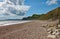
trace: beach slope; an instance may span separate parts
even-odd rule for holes
[[[0,27],[0,39],[53,39],[51,38],[47,38],[48,33],[47,33],[46,29],[41,26],[43,25],[45,25],[50,22],[44,21],[35,20],[30,22],[19,24],[9,25]]]

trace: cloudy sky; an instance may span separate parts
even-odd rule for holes
[[[0,0],[0,20],[9,19],[19,19],[23,18],[27,10],[28,11],[30,7],[31,6],[25,5],[24,4],[24,0],[16,0],[18,1],[12,0]]]
[[[26,16],[30,16],[34,14],[44,14],[58,7],[60,7],[60,0],[25,0],[24,3],[24,5],[26,5],[30,6],[30,10],[29,8],[28,12],[26,12],[25,16],[28,17]],[[22,16],[9,16],[7,17],[4,18],[12,18],[18,19],[16,18],[22,18],[24,16],[20,17]],[[3,18],[4,19],[3,15],[4,16],[5,15],[0,14],[0,18]],[[0,1],[1,2],[3,0],[0,0]],[[0,5],[1,6],[3,5],[0,3],[1,4]],[[1,10],[1,8],[0,6],[0,8]],[[0,13],[1,13],[1,12],[0,11]]]
[[[34,14],[41,14],[46,13],[58,7],[60,7],[60,0],[25,0],[25,4],[31,6],[30,11],[29,9],[28,13],[26,13],[26,16],[30,16]]]

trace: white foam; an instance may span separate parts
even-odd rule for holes
[[[0,26],[4,26],[9,25],[17,24],[29,22],[31,21],[2,21],[4,22],[0,22]]]

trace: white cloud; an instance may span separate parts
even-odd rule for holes
[[[4,3],[8,1],[6,0],[2,5],[0,8],[0,10],[1,8],[0,13],[2,17],[6,16],[5,18],[8,18],[10,17],[7,17],[7,15],[11,17],[10,18],[12,17],[15,18],[13,17],[20,18],[18,17],[22,18],[25,17],[20,15],[21,13],[19,12],[25,13],[29,10],[30,6],[23,5],[19,5],[18,3],[18,5],[14,5],[13,2],[6,3]],[[16,12],[15,13],[15,11],[16,11]]]
[[[2,3],[0,3],[0,6],[2,6]]]
[[[46,3],[46,4],[50,5],[59,3],[57,1],[59,0],[47,0]]]

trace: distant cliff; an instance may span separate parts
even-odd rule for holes
[[[50,19],[55,20],[60,18],[60,7],[57,8],[53,10],[48,12],[49,13],[39,15],[37,14],[33,14],[33,15],[26,18],[23,18],[23,20],[46,20]]]

